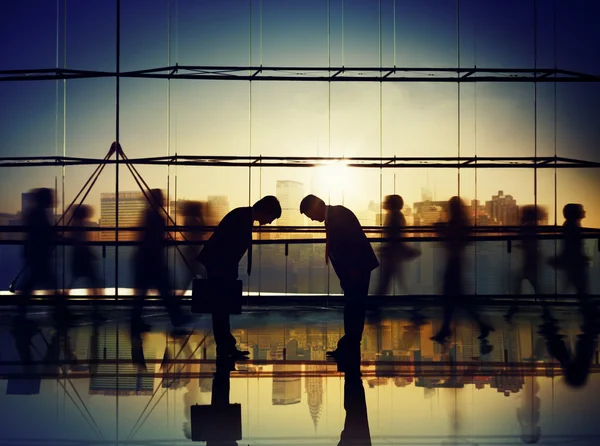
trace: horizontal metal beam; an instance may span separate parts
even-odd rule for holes
[[[559,157],[395,157],[296,157],[274,156],[222,156],[200,155],[175,155],[153,157],[131,158],[126,161],[120,160],[119,164],[148,165],[214,167],[279,167],[309,168],[339,163],[347,167],[384,169],[403,168],[445,168],[456,169],[474,168],[478,169],[491,168],[530,169],[599,168],[600,162]],[[87,165],[115,164],[117,160],[82,157],[40,156],[21,157],[0,157],[0,167],[37,167]]]
[[[600,82],[600,75],[584,73],[568,70],[549,68],[495,68],[455,67],[440,68],[432,67],[340,67],[264,66],[217,66],[174,65],[117,73],[113,72],[55,68],[39,69],[5,70],[0,71],[0,81],[18,81],[72,79],[103,77],[205,80],[267,81],[342,82],[437,82],[446,83],[499,82],[531,82],[535,83],[550,82]]]

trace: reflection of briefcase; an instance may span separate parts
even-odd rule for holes
[[[241,314],[242,300],[242,291],[243,285],[241,280],[219,279],[210,278],[206,279],[194,279],[192,286],[192,313],[209,313],[220,312],[228,314]]]
[[[206,405],[191,405],[191,441],[219,441],[223,442],[227,441],[232,442],[242,439],[241,409],[241,404],[229,404],[224,406]]]

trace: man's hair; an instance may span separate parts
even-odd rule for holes
[[[300,214],[304,214],[311,209],[316,208],[317,204],[323,202],[323,200],[316,196],[311,194],[309,194],[301,201],[300,206]]]
[[[281,218],[282,211],[281,206],[278,199],[275,196],[269,195],[264,197],[255,203],[253,207],[257,210],[271,216],[275,219]]]
[[[563,208],[563,215],[566,220],[575,220],[583,218],[583,207],[581,204],[571,203],[567,203]]]

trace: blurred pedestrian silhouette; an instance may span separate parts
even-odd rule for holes
[[[71,225],[73,226],[71,239],[73,244],[71,262],[71,280],[68,288],[71,290],[76,283],[83,283],[88,285],[90,293],[95,296],[94,309],[94,317],[99,320],[100,317],[97,302],[97,296],[101,294],[102,281],[97,271],[97,257],[94,253],[92,248],[88,243],[88,233],[84,228],[89,225],[89,220],[93,214],[93,210],[91,206],[82,204],[75,208],[71,221]]]
[[[344,407],[346,414],[343,428],[338,446],[352,445],[371,446],[371,439],[368,418],[365,394],[360,372],[360,354],[348,360],[345,371],[344,382]]]
[[[457,306],[464,308],[470,317],[478,324],[480,332],[478,339],[484,340],[494,328],[483,322],[477,312],[474,299],[464,295],[464,281],[463,272],[465,257],[465,249],[469,243],[468,238],[471,232],[465,207],[459,196],[453,196],[448,203],[448,221],[436,225],[446,252],[446,265],[443,278],[443,297],[444,313],[442,326],[437,334],[430,339],[443,344],[451,334],[450,326],[454,312]]]
[[[188,228],[185,232],[185,239],[188,243],[183,251],[187,264],[187,268],[189,272],[185,275],[185,285],[184,290],[188,289],[192,280],[196,277],[202,274],[203,271],[200,264],[196,260],[202,247],[199,243],[204,239],[205,233],[202,227],[206,226],[205,211],[206,210],[205,203],[198,201],[186,201],[181,204],[181,210],[180,212],[184,219],[182,225]]]
[[[383,207],[387,212],[384,224],[384,237],[389,240],[382,246],[381,259],[381,280],[378,290],[378,295],[383,295],[388,293],[391,284],[394,278],[398,281],[400,287],[405,293],[407,290],[403,272],[403,263],[411,260],[417,257],[421,254],[419,250],[412,247],[403,240],[403,235],[402,231],[406,226],[406,220],[401,210],[404,204],[403,198],[398,195],[388,195],[385,199]]]
[[[56,236],[49,213],[54,203],[54,192],[48,188],[40,188],[30,191],[32,201],[29,207],[24,213],[23,217],[26,230],[25,255],[26,268],[25,275],[21,284],[21,302],[19,306],[19,316],[25,317],[27,309],[33,290],[43,286],[56,293],[57,285],[56,277],[51,259],[51,255],[56,243]],[[56,303],[62,304],[62,299]]]
[[[581,221],[586,215],[584,208],[581,204],[569,203],[563,207],[563,215],[565,219],[563,226],[563,247],[562,251],[557,258],[549,260],[553,267],[564,270],[567,280],[568,285],[572,286],[580,299],[585,300],[588,294],[588,267],[589,259],[584,252],[581,225]]]
[[[565,381],[569,386],[577,388],[585,385],[589,375],[594,353],[597,348],[597,340],[600,329],[600,314],[595,304],[587,301],[580,302],[583,319],[583,323],[581,327],[581,332],[577,337],[577,341],[575,349],[575,356],[572,355],[564,341],[564,336],[560,334],[560,327],[556,320],[548,311],[544,316],[539,332],[545,339],[549,354],[559,362],[563,371]]]
[[[540,256],[538,244],[537,228],[540,222],[546,218],[546,211],[537,205],[528,205],[521,208],[520,226],[519,230],[522,267],[513,284],[513,295],[520,295],[523,281],[528,281],[536,294],[540,294],[540,281],[539,279],[541,271]],[[504,318],[510,322],[515,313],[518,311],[518,305],[512,304]]]
[[[301,202],[299,211],[314,221],[324,222],[326,231],[326,264],[330,260],[338,278],[345,297],[344,316],[344,335],[338,342],[337,349],[327,354],[334,357],[350,354],[354,355],[359,350],[364,328],[366,299],[368,294],[371,272],[378,267],[379,263],[374,253],[371,245],[354,213],[350,210],[343,206],[330,206],[325,204],[323,200],[313,195],[308,195]]]
[[[237,281],[239,262],[247,251],[248,253],[247,271],[250,276],[252,263],[252,229],[255,220],[261,225],[268,224],[281,216],[281,205],[275,196],[265,196],[250,207],[239,207],[229,212],[222,220],[204,246],[197,259],[205,268],[209,280],[232,282]],[[217,345],[217,355],[234,357],[246,355],[248,351],[241,351],[236,348],[236,340],[231,333],[229,315],[224,309],[217,309],[212,314],[214,339]],[[214,296],[217,303],[222,296]]]
[[[142,217],[142,229],[140,234],[139,245],[134,255],[134,284],[137,296],[131,319],[132,331],[137,332],[149,331],[149,326],[142,321],[142,309],[145,296],[149,289],[157,289],[174,327],[178,327],[186,322],[181,310],[174,301],[166,259],[167,252],[165,220],[163,216],[164,202],[163,192],[159,189],[152,189],[148,195],[149,203]]]

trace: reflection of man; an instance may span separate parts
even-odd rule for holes
[[[371,441],[366,404],[365,393],[360,372],[360,355],[355,355],[347,361],[347,365],[345,369],[344,386],[344,408],[346,412],[344,427],[341,433],[338,446],[349,445],[371,446]]]
[[[300,204],[300,212],[315,221],[324,222],[326,230],[327,243],[326,248],[326,255],[331,262],[338,277],[346,299],[344,310],[344,336],[339,340],[337,351],[331,352],[331,356],[340,356],[359,351],[364,326],[365,312],[365,301],[368,293],[371,271],[378,267],[379,263],[367,238],[358,220],[353,212],[343,206],[331,206],[325,205],[324,201],[313,195],[307,195]]]
[[[248,249],[248,275],[251,271],[251,254],[252,228],[255,220],[261,225],[268,224],[281,216],[281,205],[275,196],[265,196],[251,207],[242,207],[234,209],[225,216],[196,259],[206,267],[208,279],[216,279],[234,282],[238,277],[238,264]],[[212,313],[214,338],[217,346],[217,355],[234,357],[249,354],[236,348],[236,341],[230,331],[229,314],[224,311],[216,310]]]
[[[242,436],[241,425],[241,406],[237,404],[230,404],[230,372],[235,370],[235,362],[229,358],[222,358],[217,360],[216,369],[213,380],[211,401],[210,405],[199,405],[191,406],[192,429],[191,436],[192,441],[207,441],[207,446],[237,446],[237,440],[241,440]]]

